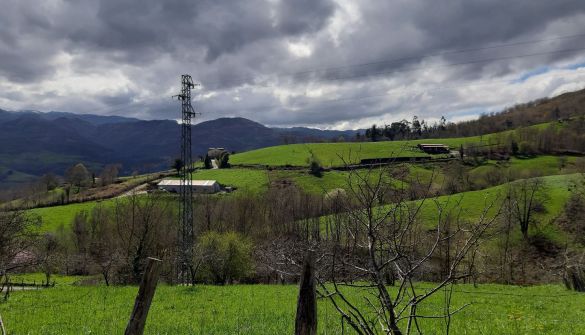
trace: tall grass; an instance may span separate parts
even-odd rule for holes
[[[146,334],[293,334],[297,289],[296,285],[248,285],[175,287],[159,285],[147,321]],[[463,311],[453,316],[451,334],[585,334],[585,295],[567,291],[559,285],[524,287],[496,285],[481,285],[477,288],[467,284],[456,285],[452,301],[454,309],[469,304]],[[122,334],[130,313],[138,287],[89,287],[58,285],[54,288],[35,291],[15,292],[7,302],[0,304],[0,310],[10,334]],[[318,306],[319,334],[341,334],[340,318],[329,301],[321,299]],[[425,315],[436,315],[442,312],[442,293],[421,305],[421,313]],[[443,319],[425,319],[420,321],[425,334],[442,334],[444,327]],[[359,300],[370,294],[359,289],[351,288],[350,297]]]

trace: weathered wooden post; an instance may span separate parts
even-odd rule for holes
[[[314,255],[314,251],[309,250],[305,257],[300,283],[295,326],[295,335],[317,335],[317,309],[316,292]]]
[[[156,288],[158,280],[161,260],[149,257],[148,262],[140,286],[133,310],[124,335],[142,335],[143,333],[148,313]]]
[[[1,315],[0,316],[0,328],[2,332],[2,335],[7,335],[3,321]]]

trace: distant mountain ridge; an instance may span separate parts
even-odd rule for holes
[[[58,112],[45,113],[36,111],[11,112],[0,109],[0,185],[21,182],[22,177],[15,181],[13,176],[39,176],[50,171],[61,176],[67,168],[81,161],[98,174],[104,164],[121,163],[125,174],[134,171],[146,172],[169,168],[174,158],[179,157],[180,143],[180,125],[172,120],[156,120],[148,121],[132,118]],[[302,127],[288,128],[270,128],[256,122],[243,118],[222,118],[197,124],[192,127],[193,141],[193,153],[195,157],[204,155],[209,147],[224,147],[231,151],[239,152],[291,142],[300,142],[306,140],[328,140],[341,137],[350,138],[356,132],[323,130]]]

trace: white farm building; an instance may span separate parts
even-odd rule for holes
[[[221,188],[218,182],[214,180],[191,180],[191,186],[194,193],[206,193],[210,194],[220,192]],[[164,179],[158,183],[158,188],[165,191],[179,193],[181,188],[181,180],[175,179]]]

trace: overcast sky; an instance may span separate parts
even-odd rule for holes
[[[444,115],[452,121],[474,118],[480,113],[500,110],[506,106],[585,87],[585,0],[234,0],[0,0],[0,108],[11,110],[27,109],[128,116],[146,119],[179,119],[179,103],[169,98],[180,90],[180,74],[189,73],[201,86],[194,91],[194,107],[203,114],[198,121],[227,116],[241,116],[272,126],[310,126],[323,128],[350,129],[395,121],[415,115],[433,121]]]

